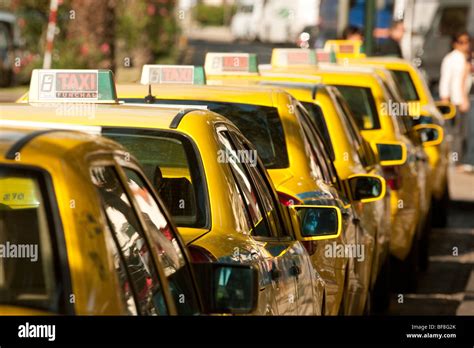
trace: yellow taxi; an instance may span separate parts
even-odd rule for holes
[[[254,270],[249,267],[240,269],[225,265],[199,265],[192,267],[176,229],[136,161],[123,147],[112,141],[99,136],[84,133],[81,127],[70,130],[46,128],[25,120],[21,115],[31,115],[33,120],[45,118],[55,112],[54,108],[39,108],[28,106],[2,106],[0,145],[0,264],[2,271],[0,282],[0,315],[48,315],[52,314],[83,315],[159,315],[192,314],[219,312],[236,313],[252,311],[258,291]],[[196,283],[193,273],[198,272],[230,273],[238,278],[247,277],[249,283],[242,283],[240,278],[214,292],[217,277],[207,277]],[[233,288],[229,285],[240,287],[245,294],[240,303],[219,293]],[[186,296],[186,302],[179,301],[182,296]],[[214,303],[207,299],[220,300]]]
[[[84,125],[124,145],[130,153],[134,155],[143,166],[146,174],[175,221],[194,262],[249,264],[258,271],[258,299],[253,314],[320,314],[323,298],[324,283],[312,266],[309,255],[301,242],[337,238],[341,232],[341,210],[334,206],[296,206],[289,208],[281,206],[268,176],[253,147],[228,120],[200,106],[184,106],[179,108],[154,104],[140,105],[120,105],[114,96],[108,105],[93,104],[94,108],[86,108],[68,118],[58,112],[58,105],[48,105],[53,100],[61,107],[69,110],[75,105],[58,101],[59,93],[54,85],[52,95],[41,94],[42,71],[36,71],[33,75],[28,101],[36,106],[27,114],[11,110],[5,105],[5,115],[12,118],[16,113],[16,121],[27,120],[47,127]],[[64,95],[69,99],[89,96],[84,91],[72,88]],[[95,97],[106,95],[110,92],[102,85]],[[239,297],[229,292],[238,305]],[[253,278],[239,279],[246,284]],[[51,71],[57,74],[64,71]],[[149,71],[153,74],[162,72]]]
[[[420,71],[411,64],[405,60],[401,59],[385,57],[376,57],[364,59],[350,59],[346,60],[349,65],[366,65],[385,68],[393,73],[398,84],[401,95],[404,101],[414,104],[418,103],[419,107],[407,110],[412,118],[409,122],[412,128],[420,124],[442,126],[445,124],[444,120],[449,120],[455,116],[455,109],[452,104],[440,101],[435,102],[427,85]],[[448,177],[449,155],[449,145],[447,141],[443,141],[436,144],[425,144],[425,152],[427,153],[432,173],[429,180],[433,193],[433,217],[436,225],[443,226],[446,224],[447,205],[449,200]],[[431,140],[432,136],[428,133],[426,137]]]
[[[375,69],[354,71],[354,68],[338,67],[333,65],[323,69],[309,64],[295,66],[290,65],[286,68],[277,66],[260,72],[262,79],[291,81],[295,83],[314,80],[316,77],[320,83],[336,86],[348,102],[355,116],[356,121],[363,137],[370,142],[375,152],[380,156],[384,156],[386,152],[397,152],[409,160],[401,166],[385,161],[381,157],[381,163],[384,167],[384,175],[391,189],[391,219],[392,223],[391,254],[395,256],[397,260],[407,260],[397,266],[401,273],[410,274],[410,277],[404,277],[402,288],[411,287],[416,283],[416,274],[418,242],[426,219],[425,215],[421,209],[423,205],[419,197],[426,197],[420,193],[426,185],[422,169],[426,167],[417,155],[421,149],[402,133],[397,119],[390,110],[391,103],[382,79]],[[378,141],[390,142],[393,146],[384,145],[385,149],[375,143]],[[418,131],[423,131],[432,126],[422,125]],[[435,129],[436,138],[442,137],[442,133]],[[208,75],[208,79],[215,78]]]
[[[344,256],[338,257],[329,257],[325,256],[340,245],[343,250],[345,245],[355,245],[356,229],[352,217],[352,208],[348,202],[342,200],[334,185],[337,180],[337,174],[333,168],[328,166],[326,159],[330,162],[323,145],[315,138],[314,134],[307,134],[302,123],[310,120],[303,107],[291,96],[280,89],[259,87],[249,87],[244,89],[235,87],[224,87],[171,85],[163,84],[149,84],[149,89],[145,86],[133,85],[117,85],[119,98],[126,103],[143,103],[147,98],[156,103],[200,105],[217,112],[230,119],[256,147],[279,193],[280,201],[286,205],[297,204],[335,204],[344,211],[344,224],[343,232],[334,243],[327,241],[316,242],[320,246],[315,248],[312,242],[308,245],[315,267],[326,282],[325,314],[336,314],[345,310],[340,306],[343,295],[350,296],[344,289],[350,283],[355,292],[347,302],[347,312],[363,309],[365,300],[360,278],[346,279],[346,270],[348,258]],[[365,182],[376,191],[370,198],[379,198],[384,195],[384,181],[377,177],[357,175],[348,180],[352,182]],[[224,65],[223,61],[231,56],[223,55],[220,62],[216,62],[220,57],[216,54],[211,56],[215,70]],[[239,54],[239,68],[248,63],[251,59],[242,60]],[[243,80],[241,69],[237,76]],[[254,72],[249,72],[249,76],[255,76]],[[147,95],[150,88],[152,97]],[[359,199],[369,198],[365,195]]]
[[[340,179],[344,182],[354,174],[371,174],[383,177],[383,171],[371,147],[361,136],[349,107],[336,88],[320,84],[283,82],[267,80],[262,82],[271,84],[283,88],[303,104],[310,115],[316,129],[320,132]],[[374,253],[366,252],[367,257],[373,255],[373,261],[364,266],[373,268],[369,270],[365,270],[364,274],[370,274],[370,278],[365,279],[364,290],[372,292],[370,297],[374,310],[378,312],[384,309],[388,305],[389,295],[388,283],[389,277],[389,246],[391,231],[390,219],[386,218],[390,216],[390,188],[383,200],[367,201],[354,205],[363,226],[369,232],[369,236],[365,236],[367,250],[374,249]]]

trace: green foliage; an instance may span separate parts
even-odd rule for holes
[[[215,6],[199,3],[196,7],[196,21],[205,26],[218,26],[227,25],[226,21],[229,21],[232,16],[236,11],[236,7],[229,5]]]
[[[224,25],[224,6],[213,6],[202,4],[198,4],[196,7],[196,19],[199,23],[203,25],[216,26],[220,26]]]
[[[154,60],[162,60],[175,55],[173,49],[178,32],[178,28],[175,17],[175,0],[116,0],[115,15],[115,43],[120,42],[120,47],[129,52],[138,47],[147,49],[150,53]],[[104,54],[98,44],[92,44],[78,38],[71,38],[69,29],[78,24],[78,20],[71,20],[69,11],[82,4],[75,0],[63,0],[58,9],[57,22],[57,34],[54,41],[53,68],[77,68],[98,67],[104,58]],[[41,59],[44,53],[46,32],[49,13],[49,0],[11,0],[11,10],[17,15],[22,37],[27,51]],[[36,60],[32,65],[40,65]],[[117,57],[121,54],[117,52]]]

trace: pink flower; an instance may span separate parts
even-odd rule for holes
[[[103,43],[100,47],[100,51],[105,54],[110,52],[110,45],[107,43]]]
[[[156,12],[156,8],[154,4],[148,4],[147,9],[147,14],[150,16],[154,15]]]
[[[87,44],[83,43],[85,44],[82,44],[80,48],[80,52],[82,56],[87,56],[89,52],[89,48],[88,48]]]

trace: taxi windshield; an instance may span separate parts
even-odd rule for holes
[[[45,184],[41,175],[36,171],[0,166],[0,305],[8,305],[29,307],[54,312],[58,310],[57,306],[59,283],[55,278],[55,265],[52,235],[49,228],[51,220],[50,207],[46,199],[45,190]]]
[[[367,130],[380,129],[380,123],[377,112],[375,101],[370,88],[341,85],[335,85],[346,100],[350,107],[354,115],[355,120],[360,130]]]
[[[277,109],[272,107],[258,105],[224,102],[185,100],[177,100],[157,99],[155,103],[164,104],[172,104],[203,105],[207,106],[209,110],[220,114],[232,121],[247,138],[252,143],[256,146],[257,152],[264,164],[269,169],[278,169],[287,168],[289,164],[287,151],[283,128]],[[143,103],[143,99],[123,99],[127,103]]]
[[[206,228],[207,224],[208,205],[206,197],[203,171],[193,146],[189,139],[179,134],[163,131],[137,129],[103,128],[103,134],[126,147],[142,166],[146,175],[158,193],[178,227]]]

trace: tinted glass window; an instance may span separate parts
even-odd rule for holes
[[[138,306],[138,313],[144,315],[162,315],[167,314],[167,309],[163,295],[158,273],[155,266],[151,252],[138,219],[127,196],[114,167],[96,167],[91,169],[91,177],[98,190],[103,202],[106,215],[114,234],[114,239],[118,246],[130,277],[132,290],[134,294],[135,301]]]
[[[261,199],[261,204],[265,212],[272,229],[280,235],[287,234],[283,230],[279,215],[278,209],[277,207],[279,203],[275,200],[275,196],[273,194],[272,188],[269,183],[264,177],[261,172],[264,168],[259,168],[258,162],[255,162],[246,166],[255,183]],[[234,132],[234,138],[238,148],[247,151],[254,151],[251,147],[241,136]]]
[[[314,125],[305,110],[304,110],[298,106],[296,110],[297,110],[297,115],[300,122],[302,124],[305,136],[310,145],[310,149],[316,161],[316,165],[321,171],[323,180],[330,184],[333,182],[334,173],[330,167],[332,166],[332,161],[328,152],[324,150],[324,142],[316,131]]]
[[[195,152],[189,140],[182,136],[168,132],[157,132],[153,131],[104,129],[103,134],[125,146],[130,152],[141,164],[147,177],[151,181],[177,225],[181,227],[188,227],[201,228],[206,227],[207,222],[208,206],[205,190],[204,178],[201,172]]]
[[[409,73],[409,72],[404,71],[392,70],[393,74],[394,75],[397,82],[401,87],[400,90],[402,94],[403,99],[406,101],[415,101],[419,100],[419,97],[414,84]]]
[[[206,105],[208,109],[224,116],[231,120],[239,129],[255,146],[261,159],[266,167],[272,169],[287,168],[289,164],[287,151],[283,128],[277,109],[273,107],[262,106],[258,105],[234,103],[203,101],[185,100],[186,105]],[[183,104],[183,100],[169,100],[157,99],[156,103],[165,104]],[[143,103],[143,99],[124,99],[125,102],[134,103]]]
[[[0,304],[24,306],[47,310],[54,312],[58,311],[58,298],[61,281],[56,278],[52,231],[51,226],[51,209],[47,198],[44,180],[40,174],[33,171],[0,167]]]
[[[354,116],[359,129],[363,130],[380,129],[380,123],[377,112],[375,101],[370,88],[338,85],[336,86],[349,105]]]
[[[158,204],[154,198],[146,184],[138,173],[128,168],[123,168],[127,177],[129,186],[139,207],[140,211],[149,231],[156,250],[160,258],[162,267],[163,267],[179,314],[189,315],[199,313],[199,306],[191,276],[191,272],[182,251],[174,230],[166,218]]]
[[[219,131],[217,135],[222,146],[222,150],[226,152],[226,158],[228,158],[228,162],[238,186],[239,189],[245,201],[244,203],[253,226],[252,235],[257,236],[263,236],[268,237],[272,235],[271,231],[265,218],[264,211],[261,206],[259,200],[258,195],[251,178],[250,178],[233,145],[227,132]]]
[[[323,138],[324,144],[328,150],[329,148],[332,158],[334,161],[335,157],[334,151],[332,147],[332,144],[328,129],[325,121],[323,113],[320,106],[313,103],[306,102],[302,102],[302,104],[305,108],[318,129],[319,129],[321,134]]]

